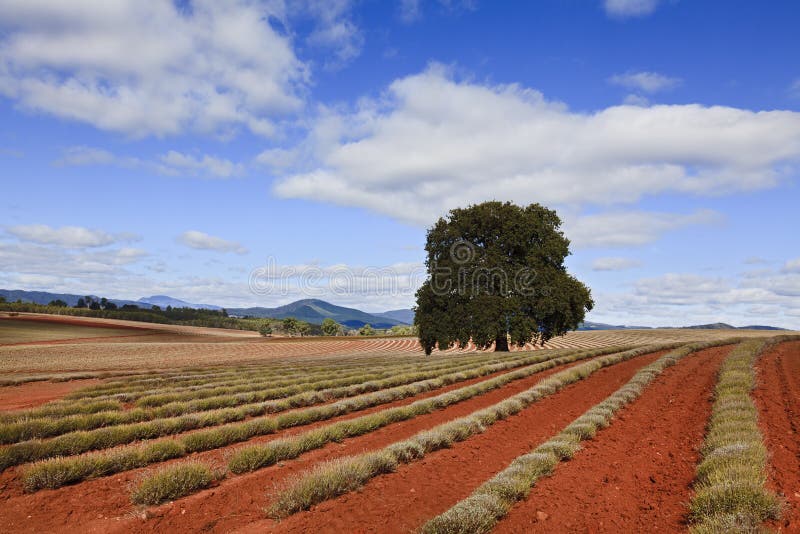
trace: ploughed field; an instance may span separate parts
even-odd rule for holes
[[[0,345],[0,528],[4,532],[431,532],[730,532],[768,528],[800,532],[800,337],[763,332],[676,330],[576,332],[538,348],[507,353],[452,349],[425,357],[414,339],[262,339],[174,330],[140,330],[100,333],[63,329],[64,324],[36,335],[29,322],[16,318],[26,340]]]

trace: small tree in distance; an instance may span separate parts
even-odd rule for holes
[[[282,328],[284,332],[290,335],[294,335],[298,332],[299,322],[296,318],[292,317],[287,317],[282,320]]]
[[[269,323],[265,323],[259,328],[259,332],[262,336],[267,337],[271,336],[273,332],[272,329],[271,325]]]
[[[376,334],[376,333],[373,327],[372,328],[370,324],[366,324],[360,328],[358,332],[360,336],[371,336]]]
[[[322,322],[321,327],[322,331],[325,336],[338,336],[343,334],[343,328],[341,324],[337,323],[334,319],[330,318],[325,318]]]
[[[418,290],[415,320],[420,341],[427,355],[436,347],[445,348],[457,345],[463,348],[471,341],[480,348],[487,348],[494,344],[497,351],[508,351],[510,342],[521,346],[528,342],[543,342],[578,327],[594,304],[589,289],[566,271],[564,260],[570,254],[569,241],[560,230],[561,221],[555,212],[535,203],[523,208],[508,202],[491,201],[451,211],[447,218],[440,218],[428,232],[426,245],[428,278]]]

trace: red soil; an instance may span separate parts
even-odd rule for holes
[[[686,530],[687,505],[692,497],[692,484],[712,404],[712,395],[719,367],[732,347],[724,346],[702,351],[665,370],[634,403],[623,409],[609,428],[600,431],[572,460],[558,466],[552,476],[539,481],[526,500],[517,504],[494,531],[500,533],[523,532],[682,532]]]
[[[29,495],[23,493],[18,480],[19,468],[11,468],[0,474],[0,494],[7,499],[0,509],[0,532],[3,526],[28,532],[63,531],[79,528],[84,531],[96,528],[100,533],[123,522],[124,530],[138,528],[144,531],[152,530],[162,515],[170,513],[169,505],[154,509],[147,514],[156,516],[156,520],[138,525],[139,521],[129,524],[135,510],[129,501],[127,488],[148,468],[118,474],[55,490],[45,490]],[[223,481],[219,487],[185,499],[179,503],[195,504],[205,523],[213,523],[216,517],[253,503],[253,498],[263,498],[265,488],[275,479],[306,468],[311,463],[361,451],[381,432],[379,447],[399,439],[392,432],[405,428],[403,435],[412,435],[425,426],[434,426],[449,417],[459,417],[464,409],[461,405],[473,406],[493,403],[512,392],[530,387],[544,377],[569,367],[562,366],[516,382],[511,385],[438,412],[393,425],[367,435],[358,437],[311,452],[283,467],[277,466]],[[328,424],[407,404],[501,375],[511,370],[461,382],[413,397],[396,401],[324,421],[288,429],[277,433],[252,439],[246,445],[266,442]],[[239,443],[225,448],[192,455],[191,459],[224,465],[227,453],[246,444]],[[248,512],[257,520],[264,516],[256,504]],[[178,530],[184,528],[185,518],[172,516]]]
[[[428,519],[446,510],[454,503],[467,496],[479,485],[504,467],[512,460],[548,438],[573,419],[620,387],[642,367],[658,358],[663,352],[640,357],[600,370],[590,377],[536,403],[514,416],[489,427],[487,431],[456,444],[449,449],[433,452],[420,461],[400,466],[396,472],[373,479],[361,490],[318,505],[310,511],[297,514],[279,523],[267,519],[245,526],[243,532],[409,532],[419,527]]]
[[[129,501],[128,488],[145,470],[135,470],[54,490],[44,490],[31,494],[22,494],[18,479],[18,469],[10,469],[0,475],[0,495],[6,498],[0,507],[0,526],[6,525],[15,531],[31,532],[80,530],[84,532],[177,531],[226,531],[263,519],[263,508],[268,504],[266,492],[288,476],[304,471],[318,462],[382,447],[449,420],[463,416],[531,387],[543,378],[567,368],[562,366],[512,383],[505,387],[426,415],[388,426],[368,434],[329,445],[303,455],[298,459],[240,476],[231,476],[216,487],[160,507],[148,509],[145,515],[140,517]],[[488,378],[484,377],[450,386],[424,395],[387,404],[336,419],[350,418],[411,402]],[[194,455],[190,458],[222,464],[227,453],[243,445],[238,445]],[[330,420],[251,440],[247,444],[267,441],[335,421]],[[656,357],[648,355],[632,360],[639,366]]]
[[[780,520],[770,524],[774,529],[790,532],[800,532],[800,435],[800,354],[800,342],[790,342],[777,345],[761,357],[758,364],[758,385],[754,392],[754,398],[760,413],[760,424],[767,448],[770,452],[770,484],[775,491],[784,496],[787,505]]]
[[[62,382],[47,382],[43,381],[31,382],[15,386],[0,387],[0,411],[4,411],[31,408],[62,397],[71,392],[81,388],[94,385],[102,381],[98,379],[81,379]]]

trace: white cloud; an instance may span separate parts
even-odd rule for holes
[[[237,242],[227,240],[198,231],[192,230],[185,232],[178,237],[178,241],[191,248],[201,250],[212,250],[222,252],[232,252],[238,254],[243,254],[247,253],[247,249]]]
[[[99,128],[135,136],[179,134],[187,130],[225,134],[242,127],[266,136],[274,132],[273,118],[301,109],[303,86],[307,79],[307,67],[295,57],[289,38],[275,31],[269,23],[268,17],[284,18],[282,2],[267,2],[197,0],[185,9],[173,2],[122,0],[99,2],[78,0],[67,3],[56,0],[2,2],[0,11],[0,92],[25,108],[91,124]]]
[[[65,149],[61,158],[55,162],[58,165],[69,165],[74,166],[91,165],[108,164],[113,163],[118,160],[115,155],[107,150],[82,145],[78,146],[69,147]]]
[[[306,39],[309,46],[327,48],[333,50],[335,56],[335,60],[327,62],[325,66],[330,69],[338,69],[360,55],[364,42],[363,34],[356,24],[350,18],[353,2],[349,0],[305,0],[301,2],[289,3],[290,8],[306,13],[316,21],[315,26]]]
[[[596,295],[597,308],[593,312],[594,320],[605,320],[617,323],[680,326],[718,322],[724,322],[738,326],[761,324],[800,329],[800,276],[767,270],[759,274],[743,277],[710,277],[685,273],[668,273],[657,277],[640,279],[634,282],[630,291],[625,293],[609,293]]]
[[[41,244],[54,245],[67,248],[85,248],[106,246],[116,242],[136,240],[138,237],[128,234],[119,234],[113,235],[104,231],[75,226],[67,226],[56,228],[41,224],[19,225],[10,227],[6,229],[8,233],[23,241]]]
[[[782,269],[782,272],[787,273],[800,273],[800,258],[790,260],[786,262]]]
[[[63,156],[54,163],[60,165],[80,166],[87,165],[112,165],[129,169],[142,169],[159,174],[171,176],[195,176],[215,178],[229,178],[243,175],[247,171],[244,164],[206,154],[197,156],[171,150],[154,160],[150,160],[137,157],[120,156],[103,149],[85,146],[76,146],[65,149]]]
[[[632,106],[647,107],[650,103],[648,98],[640,95],[634,94],[627,94],[623,100],[623,104]]]
[[[372,308],[388,305],[387,309],[412,306],[414,301],[416,291],[427,277],[425,264],[416,262],[398,263],[382,266],[362,266],[343,264],[323,265],[315,263],[289,265],[279,264],[271,259],[266,264],[258,266],[250,272],[250,290],[255,295],[273,302],[277,300],[283,303],[305,298],[319,298],[335,302],[363,307],[367,301]]]
[[[614,257],[604,257],[595,259],[592,263],[592,270],[597,271],[621,271],[635,268],[640,266],[641,262],[632,258]]]
[[[46,246],[25,242],[19,243],[4,243],[0,241],[0,271],[7,280],[5,287],[15,282],[18,287],[29,289],[28,285],[33,283],[38,276],[37,287],[46,284],[46,289],[62,292],[65,283],[83,279],[88,285],[102,278],[112,289],[116,280],[127,275],[126,266],[134,264],[148,255],[145,251],[129,248],[87,251],[77,251]]]
[[[609,16],[622,18],[646,16],[654,12],[658,6],[660,0],[604,0],[603,5],[606,12]]]
[[[291,149],[275,148],[265,150],[256,156],[255,163],[275,170],[284,171],[298,163],[298,155],[297,151]]]
[[[118,250],[112,251],[110,258],[111,263],[118,265],[125,265],[135,263],[148,256],[148,253],[142,249],[130,248],[125,247]]]
[[[175,276],[175,280],[161,280],[138,274],[130,269],[135,257],[143,258],[147,255],[142,252],[126,249],[85,252],[76,252],[25,243],[4,243],[0,240],[0,287],[99,295],[109,297],[135,300],[145,295],[162,294],[179,295],[189,300],[200,301],[205,299],[211,302],[227,305],[254,305],[259,302],[248,289],[246,276],[234,281],[228,278],[205,278],[189,276],[176,276],[176,271],[156,262],[156,271],[167,270]]]
[[[613,76],[608,79],[609,83],[631,89],[635,89],[649,93],[654,93],[675,88],[683,82],[680,78],[670,77],[654,72],[639,71],[641,72],[628,72],[624,74],[618,74]]]
[[[730,286],[722,278],[711,278],[693,274],[680,274],[670,273],[659,277],[642,279],[635,283],[635,294],[663,304],[677,304],[692,305],[700,299],[709,297],[714,298],[730,290]]]
[[[711,224],[721,221],[721,215],[707,209],[686,215],[657,212],[634,211],[630,212],[611,212],[577,217],[565,223],[565,232],[576,248],[600,247],[632,247],[644,245],[654,242],[667,232],[688,226],[700,224]]]
[[[195,157],[172,150],[161,157],[161,162],[168,167],[180,171],[187,171],[191,173],[198,173],[219,178],[228,178],[242,175],[245,170],[244,165],[229,160],[206,155],[199,157]]]
[[[800,113],[785,111],[757,112],[722,106],[683,105],[642,107],[616,106],[589,113],[572,112],[561,103],[546,100],[539,92],[516,85],[495,86],[454,81],[443,67],[434,65],[425,72],[394,81],[380,99],[362,99],[353,111],[323,110],[304,145],[296,149],[305,167],[296,166],[274,185],[277,195],[362,207],[419,225],[427,225],[454,207],[490,199],[511,200],[518,203],[539,202],[549,206],[633,204],[646,194],[673,193],[714,195],[772,187],[795,169],[800,158]]]

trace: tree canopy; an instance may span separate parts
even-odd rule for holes
[[[578,327],[594,304],[589,289],[566,271],[564,260],[570,253],[568,240],[560,229],[561,221],[556,212],[537,204],[521,207],[508,202],[491,201],[451,211],[446,218],[441,218],[428,230],[426,246],[428,278],[418,290],[415,323],[422,346],[428,355],[437,346],[445,348],[457,345],[463,348],[471,341],[480,348],[488,348],[495,342],[495,350],[508,350],[508,343],[523,345],[528,342],[544,342]]]
[[[300,322],[296,318],[292,317],[287,317],[282,320],[282,328],[284,332],[290,335],[297,333],[300,325]]]
[[[369,324],[365,324],[358,330],[358,334],[362,336],[369,336],[376,335],[376,332],[374,328]]]
[[[336,336],[343,335],[343,326],[331,318],[325,318],[321,324],[321,329],[324,335],[329,336]]]

